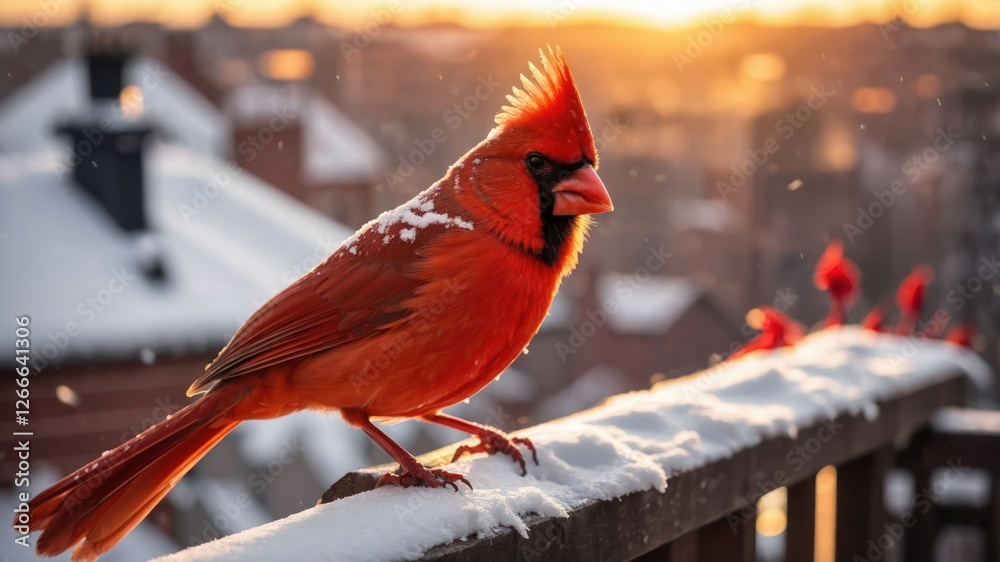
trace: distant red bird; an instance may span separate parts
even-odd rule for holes
[[[792,345],[802,339],[805,331],[801,325],[783,313],[769,306],[765,306],[751,311],[748,315],[748,322],[751,326],[761,330],[760,334],[730,355],[731,360],[754,351],[763,349],[767,350]]]
[[[202,456],[243,420],[272,418],[305,409],[339,412],[348,423],[363,430],[401,465],[401,475],[386,474],[379,484],[443,486],[466,480],[459,474],[426,468],[370,421],[415,418],[477,435],[482,443],[456,452],[508,453],[525,470],[519,443],[534,451],[530,442],[441,413],[442,409],[470,397],[495,379],[522,351],[540,327],[562,279],[575,267],[590,221],[587,215],[612,211],[610,196],[596,172],[596,146],[575,84],[561,50],[542,52],[542,71],[531,65],[534,83],[522,76],[524,91],[515,88],[489,136],[452,166],[441,180],[410,201],[366,225],[321,263],[254,312],[188,393],[205,393],[198,401],[53,485],[30,501],[31,529],[43,531],[37,542],[37,553],[49,557],[74,546],[73,561],[94,560],[125,536]]]
[[[945,340],[960,346],[970,349],[974,349],[974,343],[976,331],[975,323],[972,321],[961,321],[954,326],[946,335]]]
[[[887,330],[884,323],[886,313],[884,305],[876,304],[865,317],[861,320],[861,326],[870,330],[877,332],[886,332]]]
[[[914,269],[899,285],[896,295],[896,303],[900,310],[900,320],[896,332],[901,335],[913,335],[924,305],[926,286],[933,280],[933,271],[929,266],[921,265]]]
[[[831,298],[830,310],[826,320],[826,327],[844,324],[847,307],[855,300],[860,279],[860,273],[856,265],[850,260],[844,257],[842,243],[837,239],[833,239],[818,262],[814,276],[814,283],[817,288],[828,291]]]

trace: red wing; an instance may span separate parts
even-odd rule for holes
[[[204,391],[215,382],[243,375],[288,361],[318,353],[357,339],[365,338],[403,322],[415,312],[408,307],[423,282],[412,274],[416,249],[408,242],[404,251],[387,244],[377,257],[339,250],[324,263],[298,280],[266,303],[247,320],[202,376],[188,390],[189,396]],[[421,236],[424,242],[430,237]]]

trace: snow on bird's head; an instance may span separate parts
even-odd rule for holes
[[[561,49],[549,46],[546,53],[540,48],[542,70],[529,62],[533,81],[524,75],[520,76],[523,89],[513,87],[513,94],[506,95],[510,105],[504,105],[495,118],[501,133],[526,136],[543,141],[553,157],[569,162],[581,156],[597,164],[597,156],[595,143],[578,90]]]

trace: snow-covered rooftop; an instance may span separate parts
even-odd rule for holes
[[[240,87],[234,90],[227,102],[227,111],[238,121],[267,123],[277,114],[297,119],[303,128],[305,152],[303,166],[304,175],[314,186],[326,183],[369,179],[379,172],[382,156],[380,149],[366,133],[353,124],[351,120],[318,93],[304,84],[253,84]]]
[[[42,352],[50,344],[60,348],[54,363],[98,356],[146,360],[162,352],[215,351],[224,344],[243,320],[270,296],[318,263],[352,232],[223,160],[202,156],[185,147],[163,144],[151,146],[146,155],[146,212],[153,236],[138,239],[123,232],[101,208],[73,183],[70,173],[56,173],[56,152],[0,155],[0,252],[5,264],[3,289],[0,293],[0,315],[31,315],[35,346]],[[164,284],[148,279],[140,271],[151,241],[159,250],[168,275]]]
[[[79,57],[57,61],[31,81],[11,94],[0,106],[0,152],[15,152],[19,153],[56,150],[61,153],[67,150],[65,140],[53,134],[56,125],[63,120],[84,113],[91,105],[86,62]],[[142,92],[142,113],[145,118],[155,123],[158,129],[173,141],[188,147],[198,153],[223,157],[228,156],[232,133],[228,118],[185,81],[172,72],[165,63],[146,57],[136,57],[129,60],[125,68],[124,84],[138,86]]]
[[[654,276],[644,280],[638,279],[633,275],[611,273],[600,275],[595,283],[598,301],[608,313],[608,322],[612,329],[620,333],[635,334],[661,334],[671,326],[702,294],[701,289],[693,282],[682,278],[662,276]],[[614,302],[613,308],[608,302]]]
[[[450,469],[465,474],[476,488],[455,493],[438,489],[384,487],[319,506],[275,522],[159,559],[163,562],[282,560],[290,551],[302,560],[386,560],[415,559],[432,547],[472,536],[489,537],[507,527],[526,534],[525,516],[564,517],[570,510],[593,501],[617,498],[638,491],[665,489],[674,475],[732,455],[769,437],[790,436],[820,421],[849,413],[875,418],[879,415],[877,402],[939,382],[961,370],[977,381],[989,381],[989,369],[974,353],[941,341],[917,340],[845,327],[809,335],[793,348],[754,353],[689,378],[659,384],[651,390],[612,397],[601,407],[523,431],[537,446],[540,464],[521,477],[510,460],[501,456],[479,456],[456,462]]]

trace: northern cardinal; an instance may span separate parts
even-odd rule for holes
[[[479,436],[479,445],[460,448],[455,456],[470,452],[506,453],[525,469],[519,444],[535,451],[529,440],[511,438],[496,430],[443,414],[442,409],[472,396],[496,378],[523,350],[541,325],[561,281],[575,267],[592,215],[613,210],[611,199],[598,175],[595,143],[575,84],[560,49],[542,54],[542,71],[530,64],[534,82],[522,76],[523,90],[514,88],[488,137],[466,154],[438,182],[407,203],[367,224],[321,263],[257,310],[188,390],[190,395],[205,393],[196,402],[43,491],[30,502],[30,529],[43,531],[36,544],[39,555],[52,556],[74,546],[73,561],[94,560],[124,537],[201,457],[243,420],[273,418],[304,409],[338,411],[348,423],[363,430],[401,465],[401,474],[385,474],[378,484],[444,486],[467,481],[459,474],[426,468],[370,421],[414,417]]]
[[[901,335],[913,335],[924,305],[926,286],[933,280],[933,271],[929,266],[921,265],[916,268],[901,281],[896,294],[896,301],[900,311],[900,318],[896,332]]]
[[[970,320],[958,322],[948,333],[944,339],[959,346],[974,350],[974,343],[976,332],[975,322]]]
[[[885,314],[885,307],[881,304],[875,304],[868,314],[861,320],[861,326],[875,332],[885,332],[886,330],[884,324]]]
[[[830,310],[826,320],[826,327],[844,324],[847,307],[856,299],[857,288],[860,278],[860,273],[856,265],[850,260],[844,257],[842,243],[837,239],[833,239],[830,243],[818,262],[813,280],[816,287],[822,290],[827,290],[830,295]]]
[[[748,323],[752,327],[760,329],[760,333],[754,338],[745,344],[730,355],[729,359],[734,359],[754,351],[763,349],[767,350],[774,349],[791,345],[801,340],[804,334],[804,328],[797,322],[773,307],[765,306],[748,312]]]

